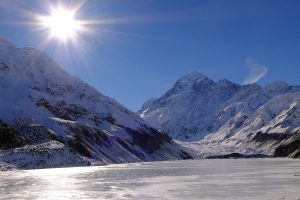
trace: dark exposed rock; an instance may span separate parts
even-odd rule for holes
[[[46,81],[46,92],[52,95],[57,96],[63,95],[65,93],[73,93],[75,91],[74,87],[70,86],[72,85],[67,85],[63,86],[59,84],[55,83],[51,82],[53,81],[47,80]]]
[[[87,126],[82,124],[83,125],[71,126],[70,125],[70,129],[72,136],[67,143],[71,146],[82,155],[87,157],[92,158],[93,156],[91,152],[94,147],[93,144],[103,144],[103,142],[108,136],[107,134],[102,131],[98,129],[93,129]]]
[[[288,134],[278,133],[265,133],[259,132],[253,137],[252,141],[258,142],[262,143],[268,141],[281,141],[286,139],[290,136]]]
[[[72,104],[68,104],[64,101],[59,101],[61,102],[56,103],[56,105],[51,105],[51,103],[45,99],[44,98],[40,98],[36,103],[37,106],[46,108],[48,110],[55,116],[62,119],[69,120],[76,120],[81,117],[87,114],[88,112],[85,108],[78,106],[80,105]]]
[[[83,124],[74,124],[69,126],[70,132],[70,136],[67,142],[70,147],[74,149],[83,156],[94,159],[100,161],[110,163],[121,163],[125,160],[128,162],[132,162],[132,160],[135,160],[140,157],[133,147],[128,144],[126,140],[113,136],[103,131],[96,127],[90,126]],[[124,158],[115,155],[126,155]],[[144,161],[141,158],[140,161]]]
[[[126,128],[126,131],[131,135],[132,139],[132,143],[138,145],[148,153],[152,153],[157,150],[159,150],[164,143],[171,142],[170,137],[165,134],[161,133],[154,129],[149,129],[149,133],[140,131],[133,130],[129,128]]]
[[[154,129],[150,128],[138,131],[127,128],[123,129],[128,133],[130,137],[126,138],[111,135],[103,131],[96,127],[78,123],[70,125],[70,136],[67,142],[68,145],[73,148],[79,153],[83,156],[97,160],[110,162],[117,163],[138,161],[147,161],[150,155],[159,156],[162,160],[165,155],[159,153],[163,152],[169,155],[176,154],[183,159],[190,159],[192,158],[188,153],[183,150],[178,150],[178,152],[174,152],[174,150],[167,145],[175,145],[169,137],[165,134],[161,133]],[[127,155],[120,157],[115,155]]]
[[[133,149],[131,145],[133,144],[127,141],[126,142],[120,138],[116,138],[116,141],[125,149],[131,153],[135,155],[141,159],[143,160],[144,158],[145,160],[145,156],[137,151],[134,148]]]
[[[299,130],[293,134],[289,139],[277,148],[275,150],[273,155],[275,156],[273,157],[287,157],[296,158],[300,158],[300,130]]]
[[[96,115],[92,118],[91,119],[97,127],[98,126],[103,123],[102,122],[102,121],[100,117]]]
[[[115,124],[116,120],[116,119],[109,115],[109,116],[103,118],[104,120],[110,122],[111,124]]]
[[[42,125],[35,122],[31,119],[25,118],[17,118],[14,122],[14,126],[18,132],[20,132],[24,138],[27,144],[39,144],[51,141],[52,140],[54,140],[59,141],[59,140],[55,132],[49,130],[45,127]]]
[[[25,139],[21,136],[22,135],[9,125],[5,123],[0,120],[0,150],[15,148],[23,146],[26,144]]]
[[[78,105],[74,104],[69,104],[71,105],[66,106],[66,114],[70,115],[73,119],[77,119],[84,115],[85,115],[89,112],[86,109]]]
[[[151,128],[145,128],[145,130],[138,130],[140,131],[133,130],[129,128],[125,128],[127,132],[131,135],[133,144],[139,146],[146,152],[150,154],[157,152],[163,149],[164,151],[168,151],[168,148],[165,147],[169,144],[173,144],[174,143],[170,137],[166,134],[158,131],[158,130]],[[180,150],[179,153],[182,159],[191,159],[193,158],[190,154],[183,150]]]
[[[234,153],[229,153],[231,154],[217,155],[205,157],[207,159],[231,159],[248,158],[265,158],[270,157],[262,154],[250,154],[246,155],[248,154]]]
[[[189,159],[193,159],[193,157],[188,153],[182,150],[180,152],[182,159],[186,160]]]
[[[46,108],[47,110],[51,110],[52,108],[52,107],[48,101],[46,99],[42,98],[40,99],[36,102],[36,104],[37,106]]]

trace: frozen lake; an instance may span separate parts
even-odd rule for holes
[[[67,168],[4,172],[0,172],[0,199],[61,199],[65,200],[72,199],[154,199],[160,200],[167,199],[218,199],[227,200],[238,199],[284,200],[291,199],[296,200],[300,199],[300,160],[284,159],[242,159],[238,160],[199,160],[181,161],[127,164],[96,167]]]

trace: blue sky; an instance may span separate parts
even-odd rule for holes
[[[294,0],[205,0],[125,0],[87,0],[78,12],[77,19],[82,20],[105,20],[106,24],[96,24],[92,26],[93,33],[83,34],[76,43],[66,46],[56,40],[43,49],[58,61],[63,68],[72,74],[79,77],[106,95],[114,98],[127,107],[136,112],[148,98],[161,96],[180,76],[196,69],[214,80],[227,79],[241,84],[256,82],[262,85],[279,80],[285,81],[291,84],[300,84],[300,1]],[[23,22],[33,20],[25,11],[41,14],[46,14],[47,6],[44,1],[24,0],[1,0],[0,5],[0,35],[20,47],[29,46],[38,48],[41,41],[46,34]],[[76,1],[63,1],[71,4]]]

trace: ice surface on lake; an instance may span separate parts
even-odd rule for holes
[[[292,199],[296,200],[300,199],[300,161],[289,159],[239,159],[237,160],[198,160],[163,162],[145,163],[114,165],[95,167],[89,167],[69,168],[20,171],[0,172],[0,199],[61,199],[65,200],[72,199],[154,199],[160,200],[169,199],[199,199],[203,200],[210,199],[240,199],[283,200]]]

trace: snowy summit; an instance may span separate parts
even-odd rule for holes
[[[267,155],[271,155],[275,153],[276,148],[282,145],[296,134],[300,124],[300,86],[290,86],[286,83],[282,82],[278,82],[262,87],[256,84],[240,85],[224,79],[219,81],[215,82],[198,72],[192,72],[178,79],[172,87],[161,97],[146,103],[138,112],[143,119],[156,128],[166,133],[171,137],[182,142],[186,145],[195,149],[200,156],[215,154],[228,151],[228,153],[236,152],[243,153],[262,153]],[[284,155],[285,156],[289,155],[294,156],[296,150],[294,149]]]

